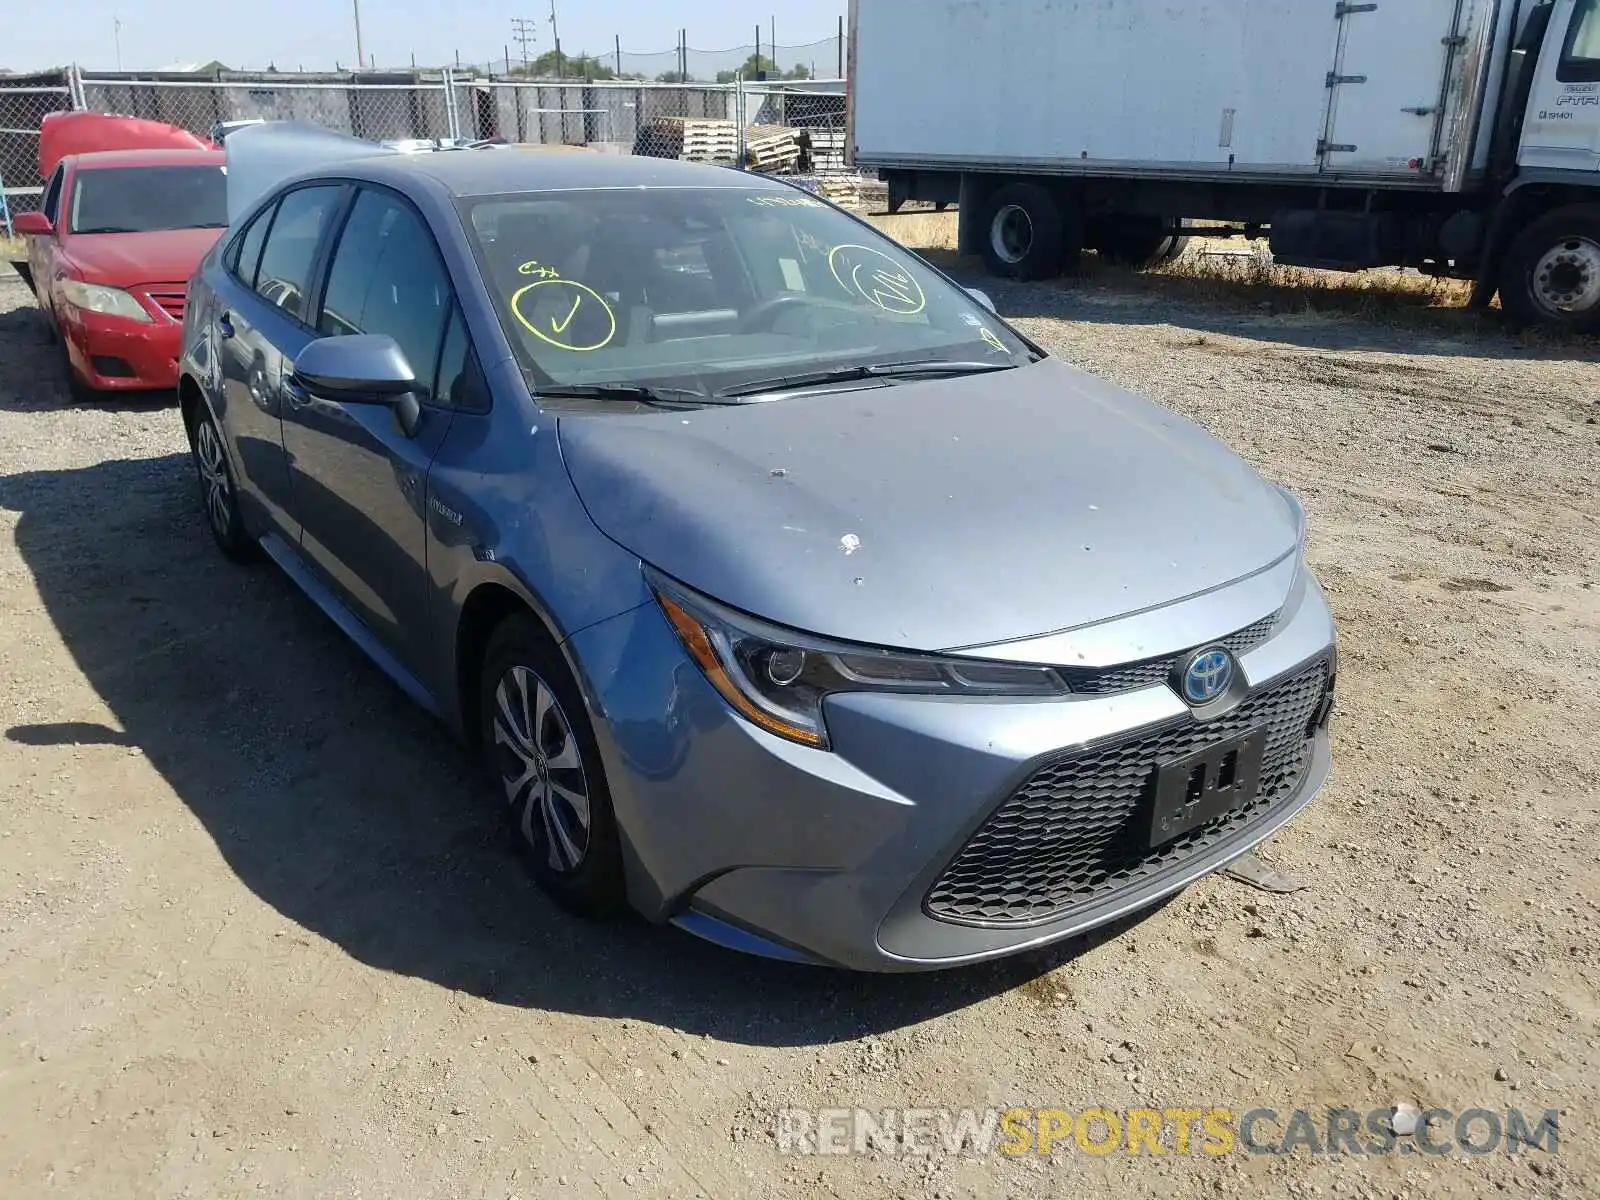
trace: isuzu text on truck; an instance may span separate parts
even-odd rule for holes
[[[1207,220],[1250,235],[1267,232],[1276,262],[1345,271],[1395,265],[1474,280],[1473,304],[1486,306],[1498,291],[1503,309],[1517,318],[1590,331],[1600,329],[1600,0],[1400,0],[1280,4],[1240,0],[853,0],[850,96],[853,160],[887,179],[891,211],[910,199],[959,204],[961,249],[983,255],[993,274],[1037,279],[1057,274],[1086,247],[1122,261],[1149,263],[1177,252],[1185,219]]]

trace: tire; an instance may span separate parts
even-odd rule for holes
[[[982,210],[982,254],[990,275],[1019,280],[1038,280],[1056,276],[1077,259],[1082,244],[1081,227],[1074,211],[1065,210],[1048,188],[1036,183],[1015,181],[996,190]]]
[[[56,340],[61,368],[64,374],[67,392],[71,403],[78,405],[89,405],[98,402],[103,394],[92,388],[79,377],[72,363],[66,337],[58,335]]]
[[[220,550],[229,559],[242,562],[252,557],[254,545],[244,526],[239,507],[237,489],[221,436],[209,412],[202,406],[197,415],[191,443],[191,454],[196,470],[198,489],[203,516]]]
[[[626,905],[619,832],[594,734],[583,701],[562,657],[539,622],[530,615],[514,615],[503,622],[490,637],[479,681],[477,737],[484,768],[506,810],[521,851],[538,883],[563,909],[591,919],[615,915]]]
[[[1589,204],[1558,209],[1535,220],[1512,241],[1503,260],[1499,283],[1502,308],[1516,321],[1587,333],[1600,332],[1600,205]]]
[[[1092,244],[1103,260],[1136,269],[1152,266],[1164,261],[1174,239],[1168,230],[1166,221],[1160,218],[1123,217],[1096,222],[1092,237]]]

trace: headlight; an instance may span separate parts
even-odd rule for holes
[[[688,592],[652,573],[649,579],[663,613],[709,681],[735,710],[762,729],[806,745],[825,749],[828,744],[821,703],[830,693],[867,691],[959,696],[1063,696],[1070,691],[1058,672],[1045,667],[894,652],[821,640],[769,625]]]
[[[75,307],[89,311],[148,323],[152,321],[151,316],[129,292],[113,287],[69,279],[60,283],[60,290],[63,297]]]

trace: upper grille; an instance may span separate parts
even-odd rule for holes
[[[1201,725],[1191,718],[1112,745],[1066,755],[1037,770],[976,832],[931,888],[924,904],[929,915],[958,923],[1005,926],[1038,924],[1053,919],[1067,909],[1140,882],[1214,844],[1295,792],[1306,768],[1311,719],[1325,688],[1329,670],[1322,662],[1252,696],[1221,718]],[[1148,838],[1156,768],[1205,747],[1243,735],[1263,725],[1267,729],[1259,792],[1253,801],[1152,850]]]
[[[184,287],[170,287],[172,288],[146,289],[146,294],[161,310],[176,321],[181,323],[185,315],[187,293]]]
[[[1062,672],[1073,692],[1083,694],[1105,694],[1137,689],[1165,682],[1171,677],[1183,655],[1171,655],[1107,668],[1063,668]],[[1245,628],[1209,644],[1221,645],[1237,656],[1241,656],[1266,641],[1279,614],[1274,613]]]

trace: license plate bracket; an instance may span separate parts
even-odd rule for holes
[[[1267,730],[1264,725],[1240,737],[1212,745],[1156,768],[1149,844],[1155,848],[1223,814],[1248,804],[1258,794]]]

